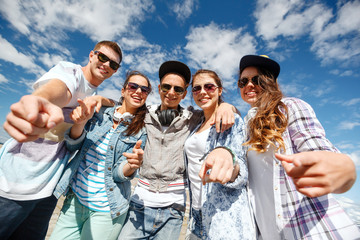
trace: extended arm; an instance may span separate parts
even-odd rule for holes
[[[36,140],[40,134],[46,133],[50,129],[63,122],[64,118],[61,108],[69,102],[71,98],[71,94],[65,83],[57,79],[53,79],[48,82],[39,88],[31,95],[26,95],[21,98],[20,101],[14,104],[10,108],[10,112],[7,116],[6,120],[4,124],[4,129],[8,132],[11,137],[20,142],[24,142]]]
[[[356,170],[353,161],[346,155],[339,152],[325,136],[325,132],[323,128],[310,105],[298,99],[287,101],[289,120],[288,131],[293,145],[291,152],[296,153],[291,155],[286,156],[276,155],[278,159],[283,161],[284,168],[289,176],[293,178],[294,183],[298,191],[310,197],[315,197],[331,193],[341,193],[349,190],[354,183],[356,178]],[[288,164],[293,162],[293,165]]]

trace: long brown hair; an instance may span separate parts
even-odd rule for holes
[[[246,145],[250,145],[250,150],[254,150],[262,153],[266,151],[269,144],[274,146],[278,150],[285,150],[285,145],[282,136],[283,133],[286,129],[288,124],[287,113],[287,107],[281,100],[283,95],[276,80],[270,72],[264,68],[256,67],[259,74],[259,84],[262,90],[254,106],[258,108],[255,116],[248,122],[249,140],[243,144]]]
[[[127,128],[125,131],[126,136],[131,136],[129,135],[137,134],[145,125],[144,118],[145,120],[145,115],[147,111],[146,103],[143,103],[145,104],[138,108],[134,115],[134,117],[130,123],[129,123]],[[147,76],[138,71],[129,71],[126,76],[126,79],[123,86],[123,89],[126,89],[127,86],[131,77],[137,75],[139,75],[145,78],[147,82],[150,89],[149,95],[152,90],[151,84],[150,81]],[[123,97],[121,97],[119,102],[122,104],[123,100]]]

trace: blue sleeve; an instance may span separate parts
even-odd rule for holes
[[[243,145],[245,139],[244,128],[244,123],[241,117],[237,114],[235,114],[235,123],[231,128],[227,130],[222,133],[218,133],[218,136],[215,143],[214,148],[219,146],[227,148],[231,150],[235,156],[235,161],[240,165],[240,171],[238,176],[233,183],[228,182],[223,186],[239,189],[245,187],[247,183],[248,179],[248,169],[246,155],[246,151]]]
[[[69,136],[71,128],[67,129],[64,136],[65,144],[66,148],[71,152],[73,152],[80,149],[82,145],[87,133],[88,132],[84,129],[82,134],[79,138],[75,139],[73,139]]]
[[[119,157],[114,165],[113,173],[113,177],[115,182],[122,182],[132,180],[137,174],[138,170],[135,171],[132,175],[128,177],[124,176],[123,169],[124,166],[128,163],[126,157],[121,154],[120,159]],[[146,141],[147,135],[145,130],[143,129],[142,128],[142,133],[138,140],[142,140],[141,148],[144,149]],[[132,151],[136,143],[129,145],[128,146],[125,152],[133,153],[132,152]]]

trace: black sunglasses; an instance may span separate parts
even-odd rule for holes
[[[199,85],[195,86],[192,88],[192,92],[195,94],[198,94],[201,90],[203,87],[206,92],[208,92],[213,93],[216,89],[217,88],[219,87],[217,86],[216,85],[211,83],[206,83],[208,84],[204,84],[204,86]]]
[[[149,94],[151,90],[150,89],[149,87],[139,85],[135,83],[129,82],[127,85],[129,90],[133,92],[137,91],[138,88],[140,88],[142,93],[146,94],[147,95]]]
[[[250,78],[252,79],[246,78],[245,77],[238,80],[238,87],[241,88],[245,87],[248,83],[250,81],[255,85],[260,85],[260,80],[259,76],[253,76],[255,77]]]
[[[97,54],[98,58],[99,61],[103,63],[106,63],[108,61],[111,63],[109,64],[111,68],[115,71],[120,67],[120,64],[112,60],[107,56],[101,52],[99,51],[94,51],[95,54]]]
[[[181,95],[185,92],[185,89],[183,87],[177,86],[173,86],[169,84],[161,84],[161,86],[160,87],[162,92],[167,92],[173,87],[176,94]]]

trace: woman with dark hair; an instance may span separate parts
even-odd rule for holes
[[[246,188],[247,184],[248,174],[244,148],[241,146],[244,142],[243,126],[243,121],[239,114],[235,114],[235,123],[231,128],[218,134],[215,127],[211,123],[217,109],[222,100],[223,88],[222,82],[216,72],[210,70],[200,69],[193,75],[192,86],[193,98],[197,105],[203,110],[204,116],[202,120],[185,142],[184,148],[186,159],[186,163],[189,181],[191,209],[186,239],[255,239],[255,232],[249,205]],[[217,163],[219,167],[213,167],[215,159]],[[204,182],[200,177],[204,177]],[[222,164],[218,163],[222,160]]]
[[[240,60],[240,74],[238,82],[242,99],[249,104],[251,108],[244,120],[247,127],[247,140],[244,145],[248,147],[247,156],[249,171],[249,195],[261,239],[359,239],[360,235],[359,229],[353,223],[330,193],[341,193],[347,191],[355,182],[356,174],[353,162],[348,156],[339,152],[325,136],[325,132],[310,105],[297,98],[284,97],[278,85],[277,78],[280,72],[280,65],[266,56],[247,55]]]
[[[121,92],[120,106],[108,108],[102,107],[99,113],[94,113],[95,101],[85,105],[83,101],[79,100],[80,106],[73,111],[71,115],[74,124],[65,136],[67,148],[72,152],[78,151],[67,167],[55,190],[54,195],[58,197],[62,194],[67,195],[58,221],[50,239],[116,239],[122,228],[128,208],[131,191],[131,185],[130,181],[135,175],[141,164],[141,160],[134,161],[124,156],[130,153],[142,155],[140,147],[144,148],[146,133],[144,126],[144,119],[146,111],[145,101],[151,90],[150,80],[140,72],[134,71],[128,73],[127,77]]]

